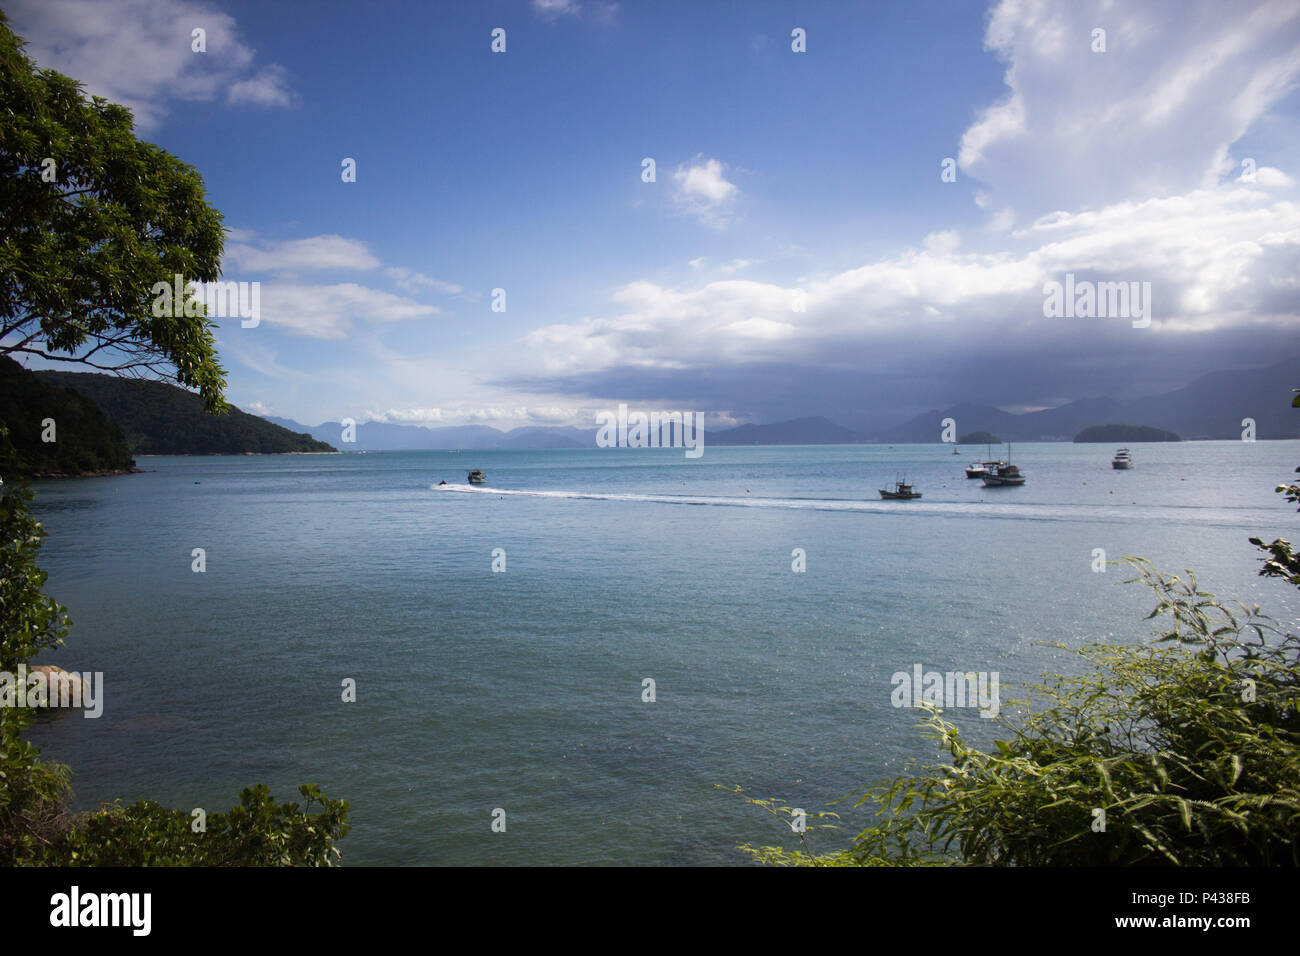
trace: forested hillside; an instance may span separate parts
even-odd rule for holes
[[[162,382],[124,379],[102,374],[41,370],[35,375],[48,384],[73,389],[92,400],[120,427],[131,452],[138,455],[153,454],[169,455],[316,452],[334,452],[335,448],[308,435],[295,433],[231,406],[224,415],[205,414],[200,395]]]
[[[0,357],[0,423],[8,429],[8,442],[0,441],[0,477],[19,475],[31,477],[121,472],[131,471],[134,463],[121,431],[92,400],[77,392],[42,380],[9,357]]]

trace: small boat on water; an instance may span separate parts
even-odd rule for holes
[[[986,460],[982,462],[965,468],[966,477],[969,479],[977,479],[982,478],[987,474],[996,472],[998,468],[1007,464],[1008,462],[997,460]],[[988,448],[987,453],[991,459],[991,444]]]
[[[1008,458],[1007,462],[987,463],[995,466],[982,476],[985,486],[991,487],[1024,485],[1026,479],[1017,466],[1009,463],[1010,455],[1010,443],[1008,443]]]
[[[486,481],[486,475],[481,469],[474,469],[468,473],[468,481],[472,484],[484,484]]]
[[[878,489],[882,499],[891,500],[905,500],[918,499],[922,497],[921,493],[914,490],[912,485],[906,483],[902,480],[896,480],[894,490]]]
[[[1131,454],[1127,448],[1119,448],[1116,454],[1112,461],[1112,467],[1115,469],[1130,469],[1133,465]]]
[[[1009,464],[1003,464],[994,472],[987,473],[983,477],[983,481],[986,486],[992,487],[1016,485],[1023,485],[1027,479],[1021,474],[1017,466]]]

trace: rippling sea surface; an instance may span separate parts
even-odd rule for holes
[[[143,475],[37,483],[37,513],[50,532],[43,554],[50,593],[67,606],[74,623],[67,647],[38,660],[106,675],[104,717],[43,719],[30,734],[47,758],[72,765],[77,807],[148,798],[180,808],[228,809],[246,784],[264,782],[283,800],[309,780],[352,803],[353,832],[340,844],[345,864],[721,864],[746,862],[736,844],[787,841],[788,827],[715,786],[734,786],[810,810],[936,753],[916,729],[918,712],[891,706],[892,673],[925,669],[1000,672],[1004,702],[1016,683],[1074,666],[1066,654],[1037,642],[1143,641],[1153,598],[1119,568],[1093,573],[1093,550],[1146,556],[1167,571],[1191,568],[1211,592],[1255,604],[1294,630],[1300,607],[1295,589],[1262,577],[1249,536],[1297,538],[1297,513],[1273,489],[1300,465],[1300,442],[1135,444],[1132,471],[1111,470],[1111,445],[1020,444],[1011,452],[1029,479],[1023,488],[987,488],[961,471],[986,450],[932,446],[710,447],[695,461],[678,450],[381,453],[282,457],[140,458]],[[882,502],[877,492],[902,474],[925,495],[919,502]],[[992,730],[972,709],[947,714],[979,740]],[[506,810],[506,833],[491,832],[493,809]],[[465,484],[469,468],[487,471],[486,487]],[[192,549],[205,549],[206,572],[192,572]],[[356,680],[357,702],[341,701],[344,679]],[[806,553],[806,572],[792,572],[794,548]],[[644,678],[655,680],[655,702],[642,701]],[[504,551],[505,573],[492,571],[495,550]]]

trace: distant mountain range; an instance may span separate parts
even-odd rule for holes
[[[709,446],[805,444],[856,444],[868,441],[863,435],[836,424],[821,416],[816,416],[763,425],[748,424],[715,432],[705,431],[705,448]]]
[[[224,454],[449,449],[555,449],[596,447],[597,428],[528,426],[505,431],[479,425],[436,427],[369,422],[355,426],[355,442],[343,442],[344,428],[338,421],[308,427],[290,419],[250,415],[234,407],[224,416],[207,416],[196,393],[171,385],[94,373],[43,370],[32,372],[7,359],[0,366],[0,420],[6,421],[13,437],[13,460],[0,462],[4,468],[30,474],[74,474],[120,472],[132,468],[131,454]],[[1108,442],[1113,429],[1124,428],[1127,436],[1142,434],[1141,428],[1171,432],[1185,439],[1239,439],[1251,418],[1257,440],[1300,438],[1300,413],[1291,407],[1292,389],[1300,386],[1300,357],[1265,368],[1208,374],[1175,391],[1125,403],[1107,397],[1077,400],[1052,409],[1016,414],[991,406],[964,404],[933,410],[875,434],[863,434],[818,416],[704,432],[704,446],[890,443],[937,443],[947,419],[953,419],[959,436],[987,432],[1006,441],[1070,441],[1091,427]],[[57,442],[40,440],[49,418],[57,424]]]
[[[521,427],[506,432],[486,426],[471,425],[428,428],[423,426],[369,422],[355,425],[355,442],[343,441],[344,426],[338,421],[329,421],[313,426],[304,425],[290,419],[266,416],[267,421],[294,432],[303,432],[320,441],[327,441],[345,451],[469,449],[483,450],[506,449],[550,449],[595,447],[595,427],[588,431],[576,428],[533,426]]]
[[[1125,403],[1107,397],[1083,399],[1045,410],[1016,414],[995,407],[967,403],[923,413],[899,425],[872,435],[853,431],[820,415],[767,424],[751,424],[705,433],[705,446],[891,443],[935,443],[940,441],[944,418],[953,418],[959,435],[986,431],[1006,441],[1071,441],[1085,428],[1118,422],[1176,433],[1184,439],[1239,439],[1243,431],[1242,419],[1253,419],[1258,440],[1300,438],[1300,416],[1290,406],[1293,388],[1300,387],[1300,358],[1294,358],[1263,369],[1211,373],[1178,390]],[[497,449],[551,449],[596,447],[596,428],[529,426],[506,431],[478,425],[433,427],[368,422],[355,426],[355,443],[342,443],[343,425],[333,421],[310,427],[292,420],[267,416],[268,421],[346,450]]]
[[[1043,411],[1013,414],[994,407],[968,404],[927,412],[879,435],[878,440],[894,443],[939,441],[942,419],[953,418],[960,433],[983,429],[1009,441],[1070,441],[1086,427],[1116,422],[1146,426],[1173,432],[1185,439],[1240,439],[1243,431],[1242,419],[1254,419],[1257,439],[1300,438],[1300,417],[1291,407],[1292,389],[1300,386],[1300,358],[1294,358],[1266,368],[1245,371],[1215,372],[1200,377],[1182,389],[1125,403],[1108,398],[1083,399]]]
[[[340,422],[328,421],[315,426],[307,426],[290,419],[267,416],[268,421],[292,431],[304,432],[321,441],[330,441],[345,450],[365,451],[430,450],[463,448],[480,450],[596,448],[597,428],[529,426],[503,431],[485,426],[458,426],[430,427],[372,422],[355,425],[354,442],[343,442],[343,427]],[[852,444],[867,441],[863,436],[820,416],[764,425],[744,425],[705,434],[705,445]]]

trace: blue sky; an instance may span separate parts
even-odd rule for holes
[[[1298,353],[1300,223],[1295,181],[1300,158],[1300,5],[1284,2],[845,3],[604,3],[587,0],[303,4],[146,0],[11,0],[3,5],[33,58],[136,110],[138,131],[198,168],[229,229],[224,277],[262,283],[262,323],[254,329],[223,319],[217,339],[236,405],[309,423],[346,417],[439,425],[593,424],[593,412],[620,402],[703,411],[716,424],[817,414],[863,428],[962,400],[1029,409],[1102,393],[1125,398],[1177,388],[1204,370],[1261,365]],[[1042,284],[1069,271],[1100,280],[1151,281],[1153,324],[1046,318]],[[207,53],[191,51],[192,28],[207,30]],[[506,53],[491,53],[491,30],[506,29]],[[357,182],[341,182],[343,158],[357,160]],[[940,181],[945,157],[957,160],[957,182]],[[656,182],[642,182],[642,158],[656,160]],[[506,290],[506,312],[490,311],[494,288]],[[806,30],[806,52],[791,51],[793,28]],[[794,290],[804,290],[805,312],[791,310]]]

